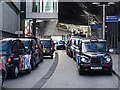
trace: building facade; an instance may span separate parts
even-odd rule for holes
[[[36,31],[38,35],[41,35],[42,32],[44,32],[43,29],[46,24],[46,22],[48,22],[52,19],[58,19],[58,0],[26,0],[26,21],[24,22],[28,23],[28,27],[29,25],[28,30],[26,27],[25,29],[25,33],[31,34],[32,32],[32,36],[37,36],[36,33]],[[41,29],[41,25],[43,25],[43,26]]]
[[[58,13],[57,15],[58,11],[58,0],[26,0],[26,18],[44,19],[46,20],[47,19],[51,19],[58,18]]]
[[[10,2],[0,1],[0,39],[10,37],[17,37],[17,34],[16,36],[15,31],[19,31],[20,29],[20,12],[19,14],[20,8],[20,2]]]

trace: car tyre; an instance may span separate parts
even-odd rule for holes
[[[66,51],[67,56],[68,54],[68,52]]]
[[[79,75],[84,75],[84,71],[81,69],[79,69]]]
[[[110,75],[112,75],[112,70],[108,70],[107,74]]]
[[[73,58],[73,54],[71,50],[70,55],[70,57]]]
[[[39,60],[38,56],[38,54],[36,59],[35,57],[35,66],[38,67],[39,63],[38,58]]]
[[[79,75],[84,75],[84,71],[81,69],[79,65],[77,66],[78,68]]]
[[[38,67],[39,63],[36,63],[36,67]]]
[[[26,73],[31,73],[31,69],[29,67],[27,70],[26,68]]]
[[[53,59],[53,55],[51,55],[51,59]]]
[[[16,66],[14,66],[13,71],[12,77],[13,79],[17,78],[19,71],[18,67]]]
[[[42,62],[43,62],[43,58],[39,61]]]
[[[32,70],[34,70],[36,65],[35,64],[35,60],[32,60],[31,62]]]
[[[1,84],[3,87],[3,83],[6,78],[6,74],[4,70],[2,70],[2,84]]]

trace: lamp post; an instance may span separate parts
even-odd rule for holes
[[[93,2],[95,3],[91,3],[95,5],[102,6],[103,8],[103,28],[102,26],[103,30],[102,33],[103,37],[101,38],[105,39],[105,12],[106,6],[109,6],[115,4],[114,2],[110,2],[106,4],[105,3],[103,4],[97,3],[99,2]]]
[[[24,36],[24,28],[25,29],[24,27],[25,23],[25,12],[26,11],[22,10],[18,12],[19,18],[19,28],[22,33],[23,31],[23,33],[19,34],[18,33],[18,37]]]

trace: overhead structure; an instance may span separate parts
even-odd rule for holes
[[[90,20],[89,21],[93,21],[93,20],[99,23],[102,23],[102,9],[103,11],[102,7],[99,7],[96,5],[91,4],[95,1],[96,1],[98,0],[84,0],[86,1],[82,0],[84,1],[80,0],[71,0],[71,2],[69,1],[70,2],[66,2],[59,0],[58,7],[58,18],[59,22],[64,23],[80,24],[84,24],[82,25],[86,24],[87,25],[88,23],[88,16],[90,16]],[[118,4],[117,0],[114,0],[114,2],[115,4],[108,7],[106,7],[106,15],[116,15],[118,14],[117,7],[117,2]],[[107,2],[103,2],[104,1],[102,0],[102,2],[99,0],[100,3],[106,3],[110,2],[110,0],[104,0]],[[73,1],[75,2],[72,2]],[[90,1],[92,2],[89,2]]]

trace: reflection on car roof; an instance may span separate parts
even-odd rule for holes
[[[42,40],[53,40],[51,39],[39,39]]]
[[[15,40],[20,40],[17,38],[4,38],[6,39],[2,39],[2,41],[6,41]]]
[[[28,38],[19,38],[19,40],[26,41],[30,41],[34,39],[28,39],[30,38],[26,39]]]
[[[87,39],[89,38],[80,39],[83,41],[81,42],[88,42],[95,41],[102,42],[106,42],[106,40],[102,39],[97,39],[91,38]]]

